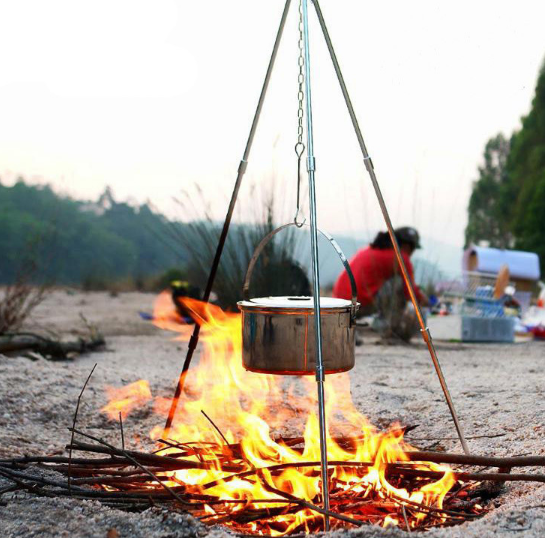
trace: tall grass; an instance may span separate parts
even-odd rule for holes
[[[43,301],[52,290],[51,285],[46,284],[36,285],[32,283],[36,280],[37,266],[33,259],[29,259],[29,253],[23,253],[23,259],[18,270],[14,282],[0,289],[0,335],[10,333],[19,330],[25,321],[31,314],[34,309]]]
[[[229,232],[214,285],[213,290],[217,297],[217,303],[224,308],[234,310],[238,301],[242,299],[242,288],[248,265],[259,242],[281,223],[275,222],[276,196],[272,189],[264,195],[262,204],[254,201],[260,198],[254,187],[249,198],[255,203],[254,218],[252,223],[233,223]],[[171,227],[170,231],[189,254],[189,260],[186,267],[188,279],[192,283],[204,289],[216,250],[223,223],[213,219],[202,191],[197,188],[195,193],[184,192],[181,198],[175,200],[185,216],[191,219],[181,227]],[[273,238],[264,249],[254,269],[250,289],[250,297],[257,297],[273,295],[310,295],[310,289],[308,279],[304,270],[293,258],[300,235],[295,229],[288,228]]]

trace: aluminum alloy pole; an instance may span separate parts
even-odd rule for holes
[[[388,211],[377,180],[372,161],[366,147],[358,122],[333,46],[318,0],[312,0],[315,7],[320,24],[337,76],[358,140],[366,168],[368,172],[380,206],[394,249],[401,271],[417,316],[423,338],[427,346],[441,386],[463,449],[466,454],[470,452],[445,379],[439,362],[429,329],[426,325],[410,278],[397,241]]]
[[[203,297],[204,302],[208,303],[229,229],[243,176],[246,170],[251,149],[275,62],[290,6],[292,0],[286,0],[283,12],[262,88],[242,159],[239,165],[237,176],[232,195],[208,279]],[[193,355],[199,340],[200,325],[196,324],[192,335],[190,339],[188,349],[181,373],[178,381],[162,436],[167,440],[175,416],[178,404]]]
[[[311,86],[310,81],[310,55],[308,21],[308,9],[307,0],[302,0],[303,12],[305,70],[306,113],[307,119],[307,163],[309,188],[310,229],[311,233],[311,250],[313,285],[314,314],[316,347],[316,375],[318,398],[322,488],[323,504],[326,511],[330,509],[329,498],[327,443],[327,428],[325,412],[325,397],[324,390],[325,374],[323,362],[321,326],[320,293],[318,242],[315,178],[315,162],[313,146],[313,132]],[[329,516],[325,515],[325,530],[328,531],[330,526]]]

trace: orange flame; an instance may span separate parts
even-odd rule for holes
[[[211,465],[212,469],[180,470],[169,474],[177,484],[183,483],[190,491],[215,496],[225,500],[245,500],[259,507],[259,499],[282,499],[270,490],[274,488],[314,503],[319,502],[321,488],[320,474],[315,467],[293,465],[306,462],[320,462],[320,451],[315,382],[312,377],[278,376],[252,373],[244,370],[241,358],[242,335],[240,314],[223,312],[219,307],[184,297],[183,306],[201,326],[201,353],[186,379],[185,392],[180,400],[176,419],[171,430],[171,439],[181,442],[215,442],[216,451],[203,449],[199,457]],[[350,379],[348,373],[328,375],[325,383],[328,424],[327,441],[328,458],[334,468],[330,479],[334,487],[333,500],[344,493],[357,494],[358,498],[399,506],[406,503],[413,514],[412,526],[428,512],[414,509],[419,505],[441,508],[445,496],[455,483],[455,478],[448,468],[431,463],[411,464],[412,468],[438,472],[442,477],[438,480],[427,480],[423,486],[411,491],[392,483],[388,476],[388,464],[409,462],[405,452],[412,449],[403,439],[403,430],[396,424],[387,432],[377,431],[353,404],[350,395]],[[277,535],[299,530],[310,532],[310,525],[321,517],[307,508],[297,512],[273,517],[274,525],[264,530],[255,523],[235,525],[237,529],[247,532]],[[187,325],[176,311],[168,292],[163,292],[157,299],[154,313],[155,325],[179,333],[178,340],[188,340],[193,328]],[[226,479],[232,473],[224,469],[225,464],[217,445],[224,445],[226,440],[231,445],[239,443],[240,458],[253,475]],[[383,526],[405,524],[397,512],[379,512],[373,521]],[[287,431],[303,433],[302,449],[285,443],[280,436]],[[166,416],[171,400],[156,398],[154,407],[156,412]],[[163,425],[157,425],[151,432],[152,439],[160,439]],[[222,433],[225,441],[201,412],[208,414]],[[241,504],[233,504],[230,509],[232,513],[243,508]],[[269,467],[287,464],[287,468],[271,471]],[[206,514],[216,514],[212,504],[206,508]],[[355,440],[347,445],[346,436],[350,436]],[[285,506],[281,502],[267,507]],[[258,477],[254,469],[262,469]],[[344,442],[334,435],[343,435]],[[102,410],[111,408],[112,402]]]
[[[110,402],[100,410],[104,413],[112,420],[118,420],[120,412],[123,420],[134,410],[140,407],[152,399],[152,395],[148,381],[144,380],[140,380],[120,388],[106,386],[105,388]]]

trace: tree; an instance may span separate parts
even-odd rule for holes
[[[20,180],[11,187],[0,184],[0,243],[2,258],[0,265],[0,284],[14,283],[24,269],[32,264],[39,268],[31,277],[34,282],[54,282],[58,284],[77,284],[91,280],[97,283],[105,283],[128,278],[137,279],[157,274],[183,261],[184,254],[179,247],[168,241],[169,224],[165,217],[152,211],[147,205],[133,207],[125,203],[117,203],[108,188],[97,203],[84,202],[57,195],[49,186],[31,186]]]
[[[539,254],[542,266],[545,266],[545,240],[543,231],[545,230],[545,62],[541,68],[538,78],[535,94],[529,114],[522,119],[522,129],[513,135],[511,152],[508,162],[508,169],[511,180],[510,188],[505,192],[505,198],[514,202],[512,214],[512,228],[516,239],[515,246],[520,249],[533,251]]]
[[[511,183],[507,168],[507,164],[510,148],[510,142],[500,133],[487,142],[484,153],[484,165],[479,167],[479,179],[474,182],[468,209],[468,222],[465,232],[466,247],[471,243],[477,243],[482,240],[488,241],[491,247],[507,248],[512,245],[513,239],[510,229],[509,208],[505,203],[505,193]]]

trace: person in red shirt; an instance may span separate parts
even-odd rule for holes
[[[359,315],[369,315],[376,312],[382,336],[397,336],[408,342],[418,329],[416,322],[416,316],[407,309],[407,302],[411,298],[401,276],[401,272],[388,232],[379,232],[372,243],[367,247],[359,250],[349,262],[356,282],[358,299],[361,305]],[[394,231],[397,240],[419,303],[424,306],[428,304],[428,297],[414,284],[414,271],[410,258],[414,251],[421,246],[418,231],[410,227],[402,227]],[[333,293],[334,297],[351,299],[351,290],[348,275],[344,270],[334,284]]]

